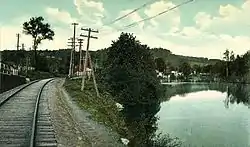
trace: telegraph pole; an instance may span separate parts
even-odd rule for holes
[[[75,52],[73,52],[71,51],[70,66],[70,67],[69,71],[70,69],[69,74],[70,72],[72,76],[73,75],[74,69],[74,64]],[[72,50],[74,46],[74,45],[77,46],[79,46],[75,44],[74,44],[73,39],[72,37],[67,40],[69,40],[71,41],[66,43],[70,43],[67,45],[70,47],[68,48]]]
[[[85,86],[86,71],[88,60],[89,58],[90,66],[90,67],[92,71],[91,72],[93,79],[94,84],[96,92],[98,97],[100,97],[96,82],[94,71],[92,63],[90,54],[88,53],[90,41],[90,38],[97,39],[99,38],[92,36],[91,35],[92,31],[94,33],[98,33],[98,31],[96,30],[92,30],[91,28],[85,29],[82,28],[81,30],[89,32],[88,33],[88,35],[82,35],[82,34],[79,36],[86,37],[87,37],[87,46],[85,56],[84,70],[83,73],[82,82],[81,91],[83,91]]]
[[[72,76],[73,64],[73,43],[72,39],[73,41],[73,38],[71,38],[67,40],[71,40],[72,42],[71,42],[67,42],[71,44],[67,45],[70,47],[71,51],[70,61],[69,74],[68,76],[71,77]]]
[[[71,52],[70,66],[69,71],[69,77],[71,77],[73,75],[74,71],[74,55],[75,49],[76,45],[75,47],[76,33],[76,26],[79,24],[77,23],[72,23],[74,29],[73,30],[73,36],[72,40],[73,44],[72,43],[73,46]]]
[[[18,32],[17,37],[17,50],[19,50],[20,45],[19,44],[20,34]]]
[[[78,39],[79,43],[78,41],[79,45],[79,50],[80,56],[79,61],[80,59],[79,64],[79,72],[82,71],[83,58],[82,53],[82,47],[83,39],[80,38]]]
[[[22,45],[22,50],[25,50],[25,47],[23,42]]]

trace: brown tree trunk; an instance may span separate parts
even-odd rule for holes
[[[37,70],[37,54],[36,49],[37,49],[36,36],[33,43],[34,55],[34,64],[35,68],[34,66],[35,70]]]

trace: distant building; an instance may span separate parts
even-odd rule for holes
[[[0,63],[0,72],[5,74],[14,75],[18,75],[18,69],[17,69],[12,65],[7,64],[2,62],[1,60]]]
[[[172,74],[176,77],[184,75],[183,74],[183,73],[176,71],[171,71],[171,75]]]
[[[89,79],[91,77],[92,71],[90,68],[86,68],[87,76]],[[75,73],[76,76],[82,76],[83,75],[83,71],[81,71],[77,70]]]

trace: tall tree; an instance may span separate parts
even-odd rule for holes
[[[156,58],[155,61],[156,65],[156,69],[161,72],[164,72],[166,69],[166,65],[165,61],[161,58]]]
[[[104,75],[105,82],[109,88],[109,90],[116,100],[124,106],[122,113],[124,117],[129,131],[133,134],[129,139],[130,141],[129,146],[137,147],[138,146],[147,146],[152,138],[156,130],[155,126],[156,120],[155,114],[159,111],[160,103],[160,83],[157,77],[155,70],[155,65],[153,57],[150,52],[150,48],[145,45],[141,45],[139,41],[135,39],[133,35],[125,33],[122,33],[117,41],[114,41],[112,45],[108,50],[106,63],[103,69],[105,70]]]
[[[230,54],[229,56],[230,53],[228,49],[226,49],[226,51],[222,54],[224,55],[223,58],[225,61],[230,61]]]
[[[228,49],[226,49],[226,51],[222,54],[224,55],[223,59],[225,60],[226,64],[226,77],[228,77],[229,73],[229,65],[230,57],[230,53]]]
[[[199,65],[195,64],[193,67],[193,69],[196,73],[200,73],[201,71],[201,67]]]
[[[40,16],[38,17],[32,17],[28,22],[24,22],[23,27],[23,33],[25,33],[27,35],[31,35],[33,39],[33,43],[34,55],[34,64],[36,69],[37,67],[37,53],[36,51],[38,46],[41,42],[43,40],[47,40],[45,39],[52,40],[53,40],[54,35],[54,31],[52,30],[51,29],[49,24],[48,23],[44,23],[44,18]]]
[[[234,61],[235,60],[235,56],[233,51],[231,51],[230,54],[230,61]]]
[[[189,76],[191,72],[191,67],[187,62],[183,62],[180,67],[180,70],[184,75],[187,79],[187,76]]]

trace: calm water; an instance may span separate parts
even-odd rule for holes
[[[184,84],[186,85],[165,86],[168,90],[168,95],[167,100],[161,103],[161,108],[157,115],[159,116],[158,125],[158,132],[168,133],[172,136],[176,136],[182,140],[184,144],[183,146],[202,147],[250,147],[250,99],[250,89],[248,85],[229,85],[207,84],[193,85],[195,84]]]

